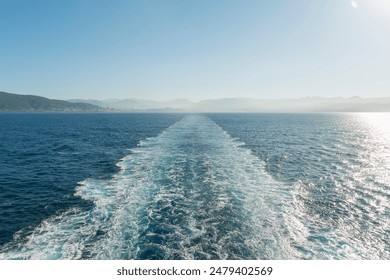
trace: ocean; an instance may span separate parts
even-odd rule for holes
[[[292,259],[390,259],[390,114],[216,114],[114,114],[2,113],[0,117],[0,259]]]

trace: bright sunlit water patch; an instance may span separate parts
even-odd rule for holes
[[[366,129],[368,129],[372,135],[376,135],[377,138],[385,138],[387,139],[382,141],[389,141],[390,139],[390,113],[360,113],[355,115],[366,125]]]

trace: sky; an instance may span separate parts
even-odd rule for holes
[[[43,0],[0,0],[0,91],[22,94],[31,94],[60,99],[76,99],[138,98],[164,100],[183,98],[195,101],[206,99],[239,97],[269,99],[298,98],[309,96],[338,97],[390,97],[390,0],[329,0],[323,1],[301,0],[240,0],[198,0],[194,1],[170,0],[65,0],[61,1]]]

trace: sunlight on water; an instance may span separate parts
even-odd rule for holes
[[[380,239],[382,234],[387,232],[387,236],[390,228],[390,213],[389,209],[390,201],[390,113],[362,113],[353,115],[360,125],[354,127],[356,135],[362,136],[354,140],[359,146],[360,153],[358,157],[357,165],[353,169],[352,178],[356,183],[351,182],[350,186],[352,190],[347,201],[352,207],[351,214],[357,216],[365,222],[357,223],[353,227],[355,231],[361,232],[361,236],[353,238],[365,240],[367,246],[362,246],[362,250],[366,250],[370,255],[379,257],[388,253],[388,245],[378,242],[377,238]],[[367,221],[372,221],[369,225]]]
[[[356,115],[362,122],[366,124],[373,133],[379,133],[378,137],[383,137],[387,138],[388,141],[390,141],[390,113],[358,113],[360,114],[356,114]]]
[[[292,201],[285,201],[282,209],[286,214],[289,233],[297,249],[303,253],[303,258],[316,259],[388,259],[390,255],[390,230],[390,211],[389,202],[390,194],[389,141],[387,135],[388,114],[345,114],[277,115],[241,115],[213,116],[221,126],[234,136],[239,137],[266,163],[266,170],[275,178],[291,187]]]
[[[375,162],[380,163],[376,170],[372,170],[373,173],[377,175],[384,184],[389,185],[390,183],[390,113],[363,113],[357,115],[358,120],[362,123],[364,129],[367,134],[368,141],[367,145],[370,146],[371,154],[366,157]]]

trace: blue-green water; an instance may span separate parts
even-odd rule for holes
[[[170,114],[0,114],[0,259],[390,259],[390,145],[388,114],[194,114],[190,115]]]

